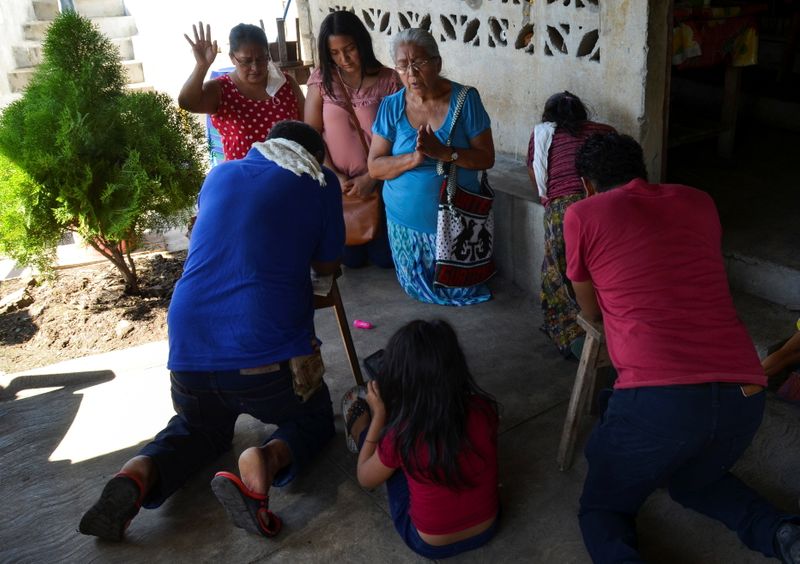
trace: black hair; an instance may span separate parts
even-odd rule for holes
[[[331,12],[321,23],[318,39],[318,51],[319,65],[322,72],[322,82],[324,90],[331,96],[335,98],[332,87],[333,75],[335,64],[331,56],[328,41],[331,36],[349,36],[353,38],[358,51],[361,65],[361,77],[374,73],[383,66],[375,56],[370,35],[363,23],[355,14],[345,10]]]
[[[392,336],[386,348],[383,369],[377,376],[377,383],[386,408],[387,420],[385,432],[392,431],[394,447],[399,453],[405,468],[413,477],[459,490],[472,485],[465,478],[457,463],[458,454],[465,448],[472,448],[467,437],[467,422],[471,405],[485,405],[489,417],[497,417],[497,403],[494,398],[477,386],[468,368],[456,334],[452,327],[444,320],[415,320],[405,325]],[[419,458],[419,448],[422,444],[428,448],[428,465],[423,468]],[[482,398],[485,402],[472,404],[475,396]]]
[[[542,121],[547,122],[554,122],[556,126],[566,129],[573,137],[579,134],[581,127],[588,118],[588,113],[585,106],[578,96],[566,91],[550,96],[546,102],[542,116]]]
[[[269,53],[269,44],[265,33],[263,29],[255,25],[240,23],[231,29],[229,36],[230,54],[232,54],[245,44],[253,44],[263,47]]]
[[[578,151],[576,155],[576,169],[579,175],[592,181],[598,191],[605,191],[620,185],[625,184],[636,178],[647,179],[647,172],[642,149],[638,142],[630,136],[617,133],[598,133],[589,137]]]
[[[304,147],[309,153],[322,162],[325,156],[325,146],[321,135],[313,128],[309,125],[303,122],[294,120],[284,120],[276,123],[271,129],[266,139],[282,138],[294,141]]]

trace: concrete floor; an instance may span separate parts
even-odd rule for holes
[[[38,376],[6,375],[0,393],[0,562],[262,562],[419,562],[393,531],[383,490],[365,491],[355,481],[355,457],[346,451],[338,414],[338,435],[308,473],[289,486],[272,492],[271,507],[284,519],[285,529],[274,541],[252,536],[231,526],[208,485],[215,471],[234,468],[239,452],[264,438],[270,430],[247,417],[239,418],[234,448],[190,482],[157,511],[143,510],[131,525],[125,543],[102,542],[75,532],[82,513],[95,501],[107,478],[171,417],[165,343],[158,342],[128,350],[75,360],[33,371]],[[443,317],[456,326],[477,381],[503,404],[499,450],[503,522],[498,536],[486,547],[453,560],[460,562],[588,562],[575,517],[586,464],[579,454],[573,469],[560,474],[554,458],[577,363],[562,360],[537,329],[541,321],[537,303],[502,279],[493,281],[496,299],[484,305],[455,309],[419,304],[404,295],[390,272],[370,268],[346,273],[340,284],[350,319],[365,319],[377,326],[373,331],[354,330],[355,343],[361,358],[383,346],[393,331],[412,318]],[[743,547],[737,537],[721,525],[674,504],[664,492],[657,492],[645,503],[638,520],[644,557],[655,563],[753,563],[767,560]],[[765,421],[754,444],[737,467],[737,473],[779,505],[796,509],[800,488],[800,427],[797,408],[771,399]],[[338,398],[353,384],[331,309],[317,312],[317,329],[321,338],[335,410],[339,412]],[[758,301],[742,300],[742,317],[766,340],[779,331]]]

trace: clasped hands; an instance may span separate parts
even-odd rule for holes
[[[418,126],[417,133],[417,139],[414,153],[413,154],[413,163],[414,167],[419,166],[424,160],[426,156],[435,160],[440,160],[445,162],[449,162],[452,148],[442,144],[436,136],[430,124]]]
[[[340,176],[339,177],[342,193],[348,196],[364,199],[368,197],[373,193],[378,182],[377,180],[370,177],[368,173],[351,178]]]

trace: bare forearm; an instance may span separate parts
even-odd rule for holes
[[[798,332],[780,349],[770,355],[762,361],[762,366],[767,376],[770,377],[777,375],[789,366],[800,363],[800,332]]]
[[[592,281],[582,281],[580,282],[572,281],[573,289],[575,293],[576,300],[581,310],[582,315],[587,319],[591,321],[600,321],[602,317],[602,312],[598,303],[596,293]]]
[[[446,156],[443,160],[446,162],[450,160],[450,156],[454,150],[458,154],[458,158],[456,162],[459,167],[472,170],[485,170],[493,167],[495,158],[493,151],[489,152],[482,149],[471,149],[448,148],[448,152]]]
[[[210,65],[206,65],[196,64],[190,76],[184,84],[178,96],[178,103],[181,108],[190,112],[203,113],[208,113],[209,109],[206,104],[203,89],[203,84]]]
[[[393,179],[399,176],[403,173],[414,168],[419,164],[415,157],[415,153],[410,153],[406,154],[393,156],[384,156],[370,159],[368,165],[369,175],[373,178],[379,180],[388,180]]]
[[[378,413],[374,413],[367,431],[363,445],[359,453],[358,466],[361,467],[370,458],[371,458],[377,449],[377,446],[380,439],[380,435],[385,424],[385,413]]]

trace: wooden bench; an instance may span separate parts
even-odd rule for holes
[[[597,382],[597,369],[602,367],[611,366],[605,343],[602,323],[593,322],[588,320],[579,314],[576,321],[586,331],[586,337],[577,372],[572,392],[558,452],[558,463],[560,471],[565,471],[571,467],[574,455],[575,446],[584,416],[589,414],[595,397]]]
[[[360,367],[359,360],[353,342],[348,321],[336,280],[341,276],[341,269],[334,274],[330,290],[327,295],[322,296],[317,294],[314,295],[314,306],[315,310],[333,307],[338,326],[350,367],[357,385],[364,385],[364,382]]]

